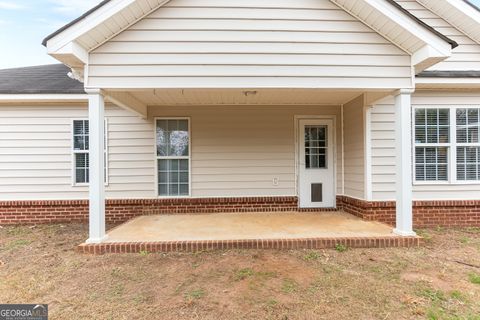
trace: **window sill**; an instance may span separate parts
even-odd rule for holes
[[[158,199],[185,199],[192,198],[192,196],[191,195],[187,195],[185,196],[157,196]]]
[[[443,182],[432,182],[414,181],[413,184],[415,186],[446,186],[465,185],[480,185],[480,180],[478,181],[465,181],[447,182],[449,181]]]
[[[88,187],[91,185],[88,183],[76,183],[71,185],[73,186],[71,187],[77,187],[79,188],[84,187]],[[109,183],[105,183],[104,186],[107,187],[109,186]]]

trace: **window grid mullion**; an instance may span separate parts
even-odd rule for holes
[[[468,182],[476,181],[480,180],[479,167],[480,155],[479,157],[480,147],[480,132],[479,128],[480,108],[470,108],[459,108],[456,110],[464,110],[465,118],[465,125],[460,126],[465,129],[465,142],[456,142],[455,150],[460,149],[462,152],[463,158],[462,162],[457,161],[456,165],[457,169],[461,164],[462,168],[462,179],[459,179],[457,174],[457,181]],[[475,119],[471,118],[470,111],[473,110],[477,110]],[[475,155],[471,161],[468,157],[469,150]],[[475,128],[477,132],[476,137],[471,135],[473,134]],[[469,175],[469,170],[473,168],[474,170]],[[476,138],[478,142],[474,142]]]
[[[73,185],[88,185],[89,181],[88,170],[89,172],[89,165],[83,167],[77,167],[77,155],[87,155],[87,160],[89,156],[89,149],[90,143],[89,139],[90,135],[89,128],[89,119],[74,119],[72,123],[72,145],[73,163],[72,167],[73,173],[72,175]],[[105,184],[109,183],[108,182],[108,134],[107,119],[105,119],[104,125],[105,129],[104,134],[104,174]],[[81,137],[83,142],[82,149],[75,149],[75,142],[77,137]],[[77,173],[78,168],[84,169],[85,171],[83,175],[83,181],[78,182]],[[81,133],[76,133],[76,128],[80,128]]]
[[[448,164],[452,155],[450,151],[451,147],[451,141],[446,142],[442,142],[442,132],[447,125],[448,133],[447,139],[450,140],[451,124],[451,114],[449,111],[447,114],[449,118],[448,124],[441,123],[441,114],[445,113],[445,108],[436,108],[434,112],[430,111],[434,108],[415,108],[414,111],[415,117],[413,119],[416,131],[422,127],[417,120],[417,114],[424,117],[423,122],[422,120],[424,126],[422,132],[425,136],[422,140],[421,135],[417,135],[417,131],[414,132],[415,139],[414,144],[416,153],[417,152],[417,148],[423,152],[423,163],[420,164],[424,172],[422,176],[415,175],[415,180],[420,181],[449,181],[451,172]],[[445,153],[442,157],[446,159],[440,162],[441,155],[440,152],[443,149]],[[419,164],[417,161],[417,154],[415,153],[415,169]],[[448,170],[443,175],[442,171],[446,169]],[[420,136],[420,140],[416,139]],[[436,141],[434,143],[428,141]],[[429,113],[431,117],[429,119]],[[431,122],[437,122],[434,124]]]
[[[457,116],[456,118],[457,108],[450,108],[450,122],[449,120],[450,128],[449,132],[450,142],[451,146],[449,152],[449,162],[448,166],[450,175],[449,180],[451,182],[457,182],[458,175],[457,170],[457,149],[456,145],[457,141]]]
[[[157,137],[165,137],[160,140],[156,139],[157,151],[156,153],[158,178],[157,184],[158,186],[158,195],[171,197],[186,196],[190,195],[190,161],[191,157],[190,144],[190,124],[188,118],[157,118],[155,128]],[[164,171],[160,171],[159,163],[163,163]],[[187,154],[186,151],[188,151],[188,156],[170,155],[171,154]],[[167,155],[159,155],[162,149],[161,153]],[[184,136],[186,132],[189,136]],[[163,175],[165,180],[161,180]],[[178,144],[174,144],[175,140]]]

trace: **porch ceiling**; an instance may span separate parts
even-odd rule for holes
[[[361,91],[317,90],[301,89],[228,89],[223,90],[219,89],[159,89],[155,90],[130,91],[130,94],[140,101],[149,106],[172,105],[257,105],[338,105],[345,104],[364,92]]]

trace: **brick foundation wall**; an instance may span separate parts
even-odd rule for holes
[[[298,197],[245,197],[241,198],[214,198],[180,199],[160,199],[106,200],[106,222],[111,223],[120,223],[141,215],[170,214],[215,213],[266,212],[298,211]],[[57,201],[0,201],[0,225],[54,223],[83,222],[88,221],[88,200],[59,200]],[[302,209],[302,211],[319,211],[316,209]]]
[[[259,239],[237,240],[172,241],[156,242],[119,242],[95,244],[82,244],[77,247],[77,252],[87,254],[92,254],[99,255],[109,253],[172,252],[198,252],[218,250],[243,249],[269,249],[282,250],[289,249],[293,250],[306,249],[332,249],[339,245],[343,245],[349,248],[376,248],[399,247],[417,247],[423,244],[423,239],[419,237],[405,237],[397,236],[375,237],[363,237],[343,238],[311,238],[289,239]]]
[[[319,209],[298,209],[298,197],[246,197],[242,198],[210,198],[188,199],[149,199],[127,200],[106,200],[106,222],[111,223],[120,223],[141,215],[168,214],[208,213],[269,212],[295,211],[304,212],[315,212]],[[0,225],[55,223],[82,222],[88,221],[88,200],[60,200],[58,201],[0,201]],[[480,200],[472,201],[414,201],[414,227],[452,226],[456,227],[475,226],[480,227]],[[337,196],[337,209],[342,210],[366,220],[378,221],[393,225],[395,224],[395,203],[388,201],[376,201],[370,202],[343,196]]]
[[[480,227],[480,200],[451,200],[447,201],[414,201],[413,206],[413,225],[417,228],[427,228],[440,226],[445,227]],[[379,221],[394,226],[396,217],[395,207],[395,202],[391,201],[374,201],[370,202],[351,198],[342,196],[344,197],[337,197],[337,205],[342,208],[344,211],[357,216],[363,219],[373,221]]]

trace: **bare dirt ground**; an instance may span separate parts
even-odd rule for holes
[[[0,227],[0,303],[48,303],[51,319],[322,319],[461,319],[480,320],[480,229],[450,230],[425,230],[420,232],[427,240],[426,247],[411,249],[367,249],[306,251],[259,251],[255,250],[211,252],[192,254],[139,254],[92,256],[74,253],[74,247],[86,239],[87,229],[85,225],[52,225],[31,227]]]

